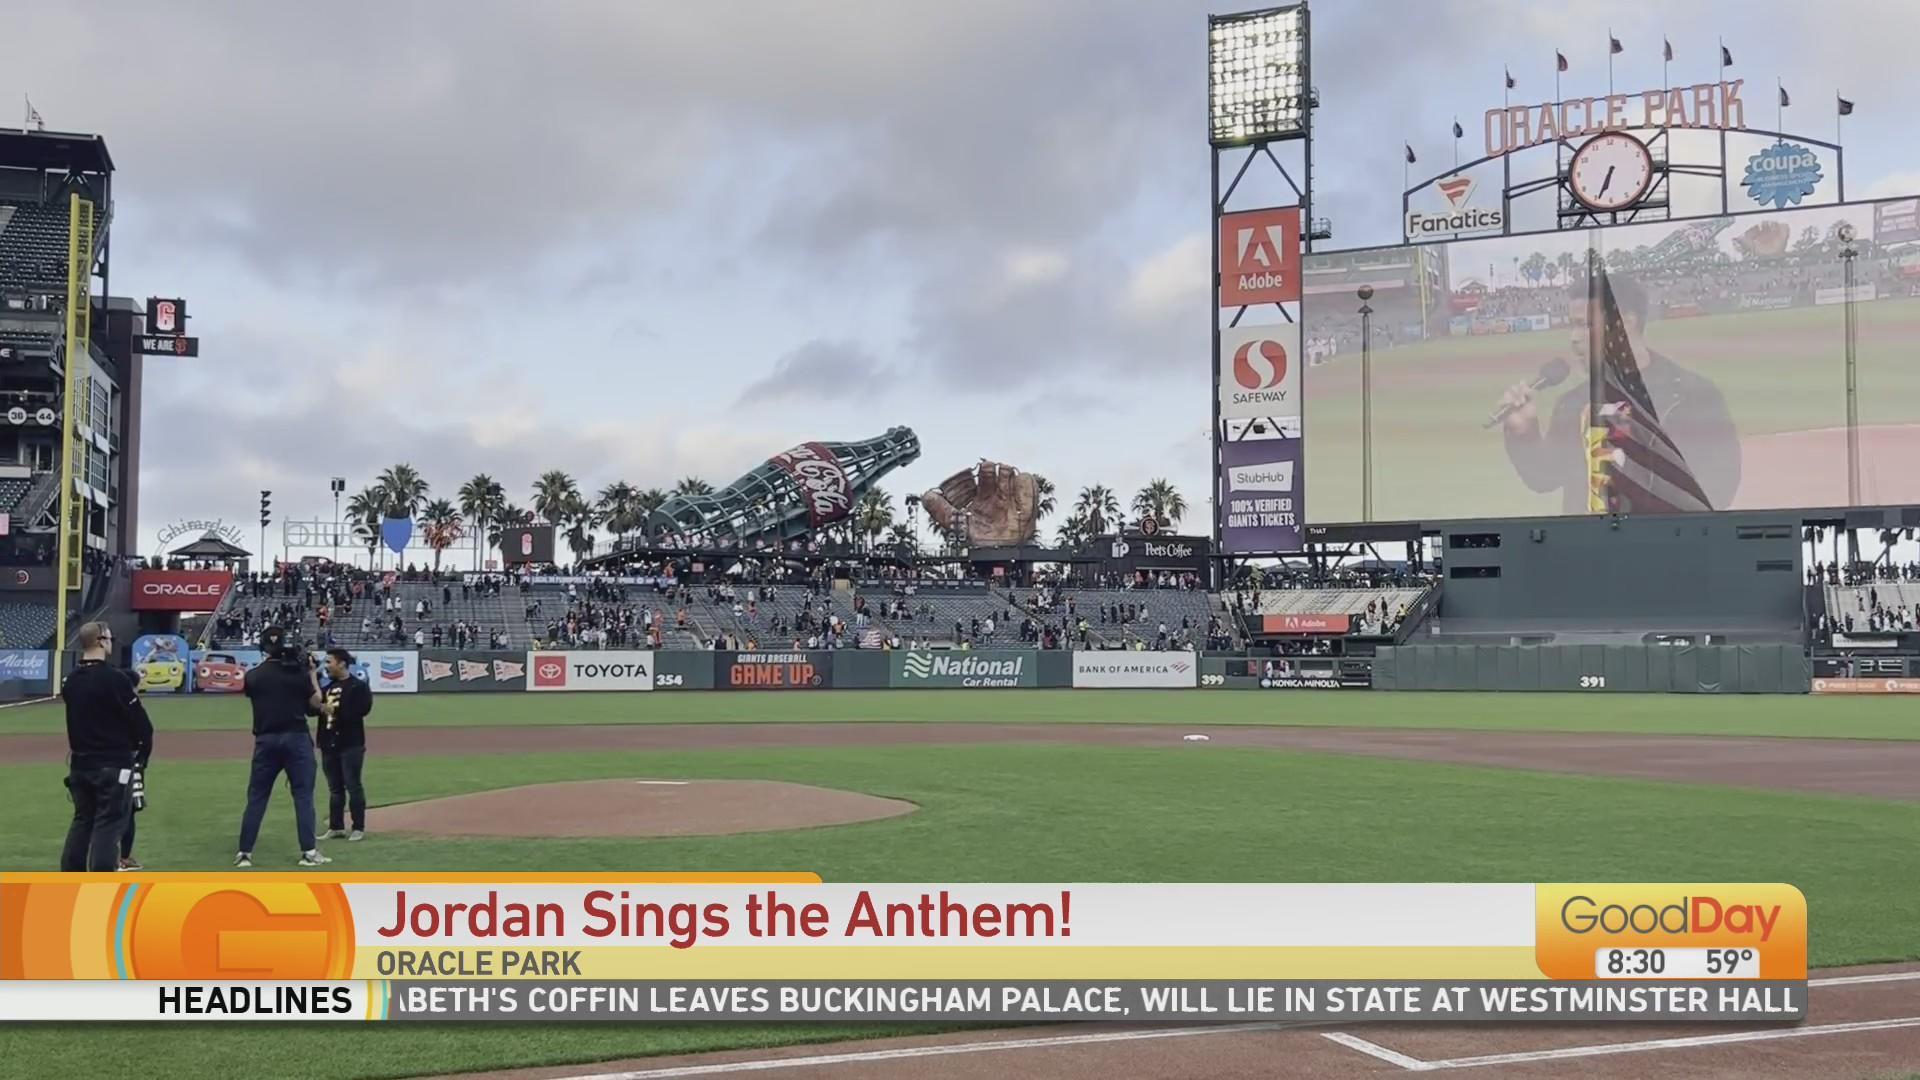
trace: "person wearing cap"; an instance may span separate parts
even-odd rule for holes
[[[307,715],[322,715],[323,703],[314,671],[301,652],[288,644],[284,628],[272,625],[261,633],[261,647],[266,659],[246,673],[243,690],[251,705],[254,743],[247,797],[234,864],[236,868],[251,868],[253,850],[275,782],[285,772],[293,799],[297,834],[301,852],[298,865],[309,868],[333,861],[317,849],[313,792],[316,769],[313,741],[306,724]]]
[[[329,682],[324,691],[324,702],[318,733],[322,767],[329,791],[329,828],[324,837],[359,841],[365,838],[366,800],[362,779],[366,748],[364,723],[372,708],[372,692],[366,681],[352,674],[353,656],[346,649],[334,648],[327,651],[326,670]],[[348,809],[351,813],[352,832],[346,830]]]
[[[66,786],[75,809],[61,855],[61,871],[112,872],[118,870],[122,836],[131,822],[134,774],[151,751],[154,730],[128,674],[105,661],[114,641],[110,628],[104,622],[92,622],[82,625],[77,636],[82,657],[59,691],[64,703],[70,755]]]

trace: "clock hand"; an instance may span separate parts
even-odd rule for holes
[[[1616,166],[1609,166],[1602,185],[1597,194],[1604,195],[1610,186],[1611,180],[1616,170]]]

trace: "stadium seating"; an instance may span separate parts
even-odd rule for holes
[[[12,513],[28,493],[32,486],[32,481],[24,479],[0,479],[0,512]]]
[[[1920,581],[1878,581],[1871,584],[1825,586],[1826,613],[1842,625],[1852,616],[1857,630],[1866,630],[1870,615],[1876,608],[1884,614],[1891,613],[1903,620],[1920,615]]]
[[[20,354],[31,353],[52,354],[57,340],[53,335],[48,333],[14,329],[0,328],[0,346],[13,346]],[[0,316],[6,315],[5,309],[0,309]]]
[[[66,202],[56,201],[46,204],[22,200],[0,200],[0,290],[37,291],[59,291],[65,289],[67,276],[68,216]]]
[[[56,609],[46,604],[7,602],[0,604],[0,648],[41,648],[53,636],[56,626]]]

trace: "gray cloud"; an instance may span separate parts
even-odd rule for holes
[[[868,399],[879,397],[891,372],[870,353],[856,342],[812,340],[779,358],[770,374],[747,385],[736,400],[740,405],[781,401],[838,400],[854,393]]]

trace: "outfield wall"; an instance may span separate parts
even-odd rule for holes
[[[894,689],[1000,689],[1004,688],[1463,691],[1698,693],[1920,693],[1920,683],[1902,657],[1874,658],[1872,672],[1828,663],[1817,676],[1814,662],[1794,646],[1405,645],[1381,647],[1372,658],[1198,656],[1189,652],[995,650],[733,652],[592,650],[533,652],[427,650],[378,653],[383,663],[367,676],[386,693],[467,693],[603,691]],[[0,696],[39,696],[47,693],[47,682],[0,681]],[[195,683],[192,693],[230,692]],[[15,663],[25,674],[35,671],[29,657]],[[141,680],[143,692],[168,693]]]

